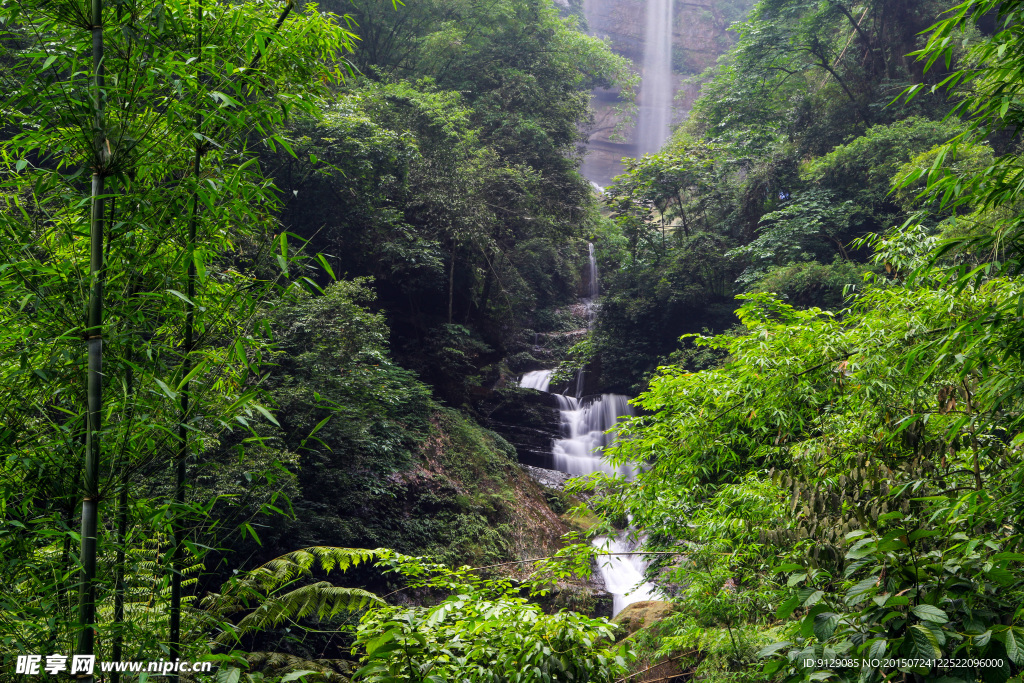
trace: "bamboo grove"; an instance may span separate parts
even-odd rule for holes
[[[614,116],[629,117],[638,74],[603,41],[587,35],[583,0],[323,0],[0,0],[0,666],[0,681],[28,656],[211,663],[213,672],[164,672],[176,683],[376,683],[717,682],[1008,683],[1024,673],[1023,287],[1021,126],[1024,122],[1024,2],[1010,0],[721,0],[705,8],[721,60],[691,82],[701,93],[660,152],[629,160],[609,188],[595,193],[580,172],[594,89],[614,90]],[[606,456],[636,477],[597,474],[543,489],[519,465],[559,425],[551,397],[518,385],[523,372],[550,369],[555,383],[634,394],[639,415],[618,423]],[[632,534],[660,598],[612,621],[597,614],[598,538]],[[61,679],[143,683],[138,671],[61,671]],[[674,59],[676,81],[690,62]]]
[[[269,414],[260,403],[254,341],[260,338],[259,321],[270,301],[288,296],[288,237],[276,234],[273,212],[278,200],[259,171],[252,147],[275,143],[287,118],[311,109],[341,76],[355,36],[331,17],[314,13],[289,17],[293,5],[94,1],[85,7],[75,2],[8,3],[3,7],[4,79],[11,92],[4,105],[5,127],[12,131],[3,148],[4,301],[17,310],[17,324],[5,327],[2,355],[22,369],[7,376],[3,400],[5,438],[19,453],[19,466],[5,475],[5,516],[15,533],[4,540],[15,547],[50,527],[53,555],[6,555],[17,590],[5,596],[5,627],[23,643],[48,643],[50,652],[74,636],[76,653],[90,656],[103,649],[115,659],[149,641],[164,643],[171,658],[183,656],[190,635],[182,630],[183,584],[209,536],[200,532],[211,502],[187,497],[188,474],[218,433],[245,430],[252,415]],[[140,602],[132,586],[141,566],[155,586],[148,603]],[[278,259],[260,275],[237,264],[272,260]],[[50,626],[29,634],[30,615],[44,615]],[[72,528],[75,500],[81,503],[81,531]],[[139,544],[148,548],[140,565]]]

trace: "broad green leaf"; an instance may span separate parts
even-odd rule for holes
[[[923,620],[929,621],[941,624],[946,623],[950,620],[944,611],[931,605],[925,604],[921,604],[911,608],[911,612]]]
[[[930,630],[919,624],[914,624],[909,629],[914,649],[914,655],[919,658],[928,659],[935,659],[940,658],[942,654],[934,635]]]
[[[238,683],[241,675],[241,670],[235,667],[231,667],[226,669],[222,668],[217,671],[217,683]]]
[[[1012,629],[1008,629],[1005,634],[1004,644],[1007,658],[1018,665],[1024,664],[1024,649],[1018,641]]]
[[[825,642],[831,638],[838,624],[841,615],[831,612],[825,612],[815,616],[813,629],[815,637],[821,642]]]
[[[776,613],[776,617],[779,619],[787,619],[800,604],[800,596],[794,595],[787,600],[778,607]]]
[[[791,646],[793,644],[787,640],[782,642],[777,642],[767,646],[758,651],[755,656],[760,659],[771,656],[784,649]]]

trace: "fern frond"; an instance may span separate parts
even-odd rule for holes
[[[329,619],[344,611],[355,611],[371,605],[379,606],[387,604],[375,595],[362,589],[337,587],[326,581],[299,587],[285,593],[281,592],[300,580],[312,576],[314,568],[318,566],[327,573],[337,569],[344,571],[361,563],[388,555],[391,551],[315,546],[284,554],[252,570],[236,576],[225,585],[222,594],[208,594],[203,603],[206,613],[213,620],[227,614],[247,609],[251,603],[259,603],[256,609],[241,619],[237,625],[226,625],[224,630],[215,640],[219,643],[225,643],[246,633],[275,627],[287,620],[295,620],[315,615],[318,619]]]
[[[343,571],[374,558],[379,555],[379,551],[362,549],[321,546],[315,546],[288,553],[269,561],[248,573],[247,579],[264,590],[273,590],[298,578],[312,573],[312,568],[318,563],[325,572],[330,572],[336,568]]]
[[[344,611],[355,611],[371,605],[382,606],[387,604],[374,594],[362,589],[339,587],[327,582],[319,582],[314,584],[306,585],[284,594],[268,598],[254,611],[246,616],[234,627],[233,631],[226,631],[218,635],[217,642],[224,643],[247,633],[273,628],[286,621],[295,620],[315,615],[319,620],[329,619]]]
[[[345,674],[349,674],[353,670],[352,663],[342,660],[316,659],[312,660],[281,652],[253,652],[246,655],[250,671],[257,671],[275,677],[290,673],[299,670],[312,671],[317,672],[304,679],[310,683],[318,682],[329,683],[346,683],[350,680]]]

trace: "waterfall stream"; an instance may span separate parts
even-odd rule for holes
[[[635,138],[639,154],[657,153],[670,135],[674,94],[674,81],[672,65],[674,13],[673,0],[646,0],[647,11],[643,57],[643,71],[638,123]]]
[[[598,561],[598,567],[606,586],[606,590],[613,595],[613,615],[618,614],[624,607],[635,602],[661,599],[655,586],[645,581],[644,574],[647,564],[641,555],[607,555]],[[609,542],[606,537],[595,538],[592,543],[595,547],[606,550],[611,553],[630,553],[637,547],[638,543],[628,537],[628,532],[622,532]]]
[[[520,380],[520,387],[525,388],[529,388],[544,392],[548,392],[551,378],[554,370],[539,370],[526,373]]]
[[[614,428],[621,417],[632,416],[634,412],[627,396],[615,394],[581,397],[584,370],[577,373],[576,396],[554,393],[559,407],[561,437],[553,442],[552,452],[555,469],[576,476],[585,475],[600,471],[610,475],[618,474],[632,481],[636,471],[629,465],[614,467],[603,457],[603,451],[615,438]],[[656,588],[644,580],[643,574],[646,564],[642,555],[608,555],[598,560],[598,568],[608,590],[613,596],[613,615],[632,602],[655,599]],[[582,300],[586,307],[588,324],[592,324],[599,291],[598,274],[593,244],[590,244],[586,295]],[[607,544],[609,553],[628,553],[634,550],[636,542],[632,537],[629,529],[610,539],[602,536],[593,540],[595,547],[602,548]],[[527,371],[520,380],[520,386],[548,393],[553,370]]]
[[[601,454],[605,446],[609,445],[615,438],[614,432],[606,434],[606,430],[612,429],[622,416],[631,416],[633,412],[626,396],[613,394],[604,394],[591,400],[583,400],[555,393],[560,409],[560,426],[563,438],[555,440],[552,449],[556,469],[577,476],[586,475],[600,471],[610,474],[619,474],[630,480],[634,479],[634,470],[628,465],[622,465],[616,468],[611,466]]]

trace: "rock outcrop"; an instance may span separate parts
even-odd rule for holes
[[[651,600],[636,602],[628,605],[613,618],[613,622],[621,626],[625,631],[624,635],[631,635],[641,629],[646,628],[666,618],[673,610],[673,603],[666,601]]]
[[[515,387],[507,387],[492,393],[476,404],[479,422],[487,428],[498,433],[514,447],[520,463],[541,467],[552,468],[551,444],[559,435],[559,414],[556,400],[551,394]]]

